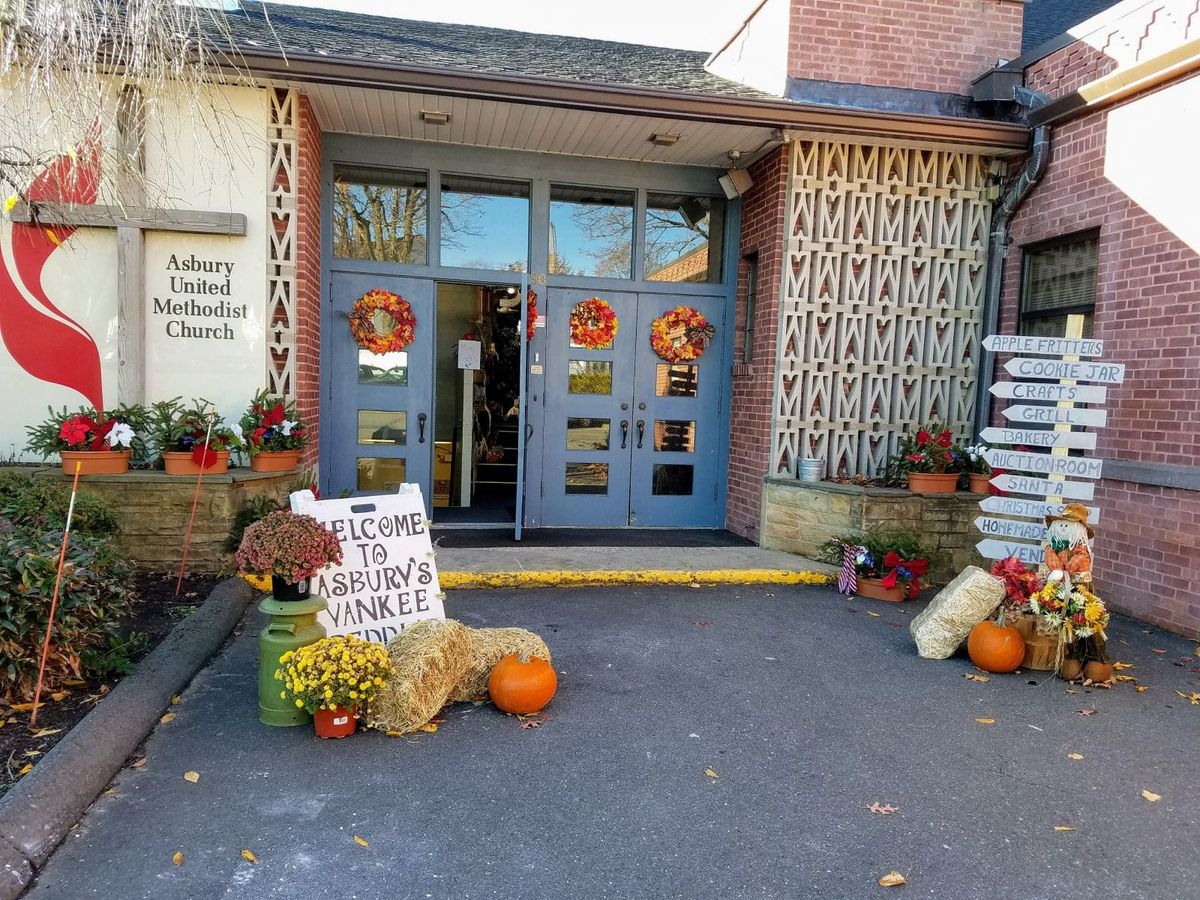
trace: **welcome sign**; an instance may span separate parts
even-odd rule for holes
[[[313,516],[336,534],[343,548],[343,564],[319,571],[311,581],[313,592],[327,599],[328,607],[317,616],[329,635],[350,635],[384,644],[409,625],[425,619],[444,619],[444,608],[422,496],[418,485],[401,485],[401,493],[317,501],[309,490],[291,494],[292,511]]]

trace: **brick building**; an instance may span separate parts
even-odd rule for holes
[[[1196,388],[1196,237],[1185,199],[1196,195],[1180,154],[1145,168],[1145,155],[1184,146],[1188,117],[1161,111],[1194,108],[1196,3],[963,0],[870,4],[764,0],[713,54],[242,2],[227,17],[258,88],[229,88],[268,138],[248,150],[232,196],[215,200],[210,185],[174,192],[190,208],[242,216],[243,233],[200,239],[148,234],[146,296],[94,295],[81,322],[95,343],[103,403],[158,400],[196,384],[195,369],[219,350],[228,363],[195,388],[233,415],[257,386],[295,397],[321,438],[307,454],[326,491],[386,491],[402,480],[422,484],[436,524],[512,524],[515,529],[562,526],[719,527],[762,540],[767,479],[792,478],[799,458],[823,457],[829,474],[877,474],[905,430],[942,419],[965,440],[988,420],[986,329],[1054,328],[1068,298],[1132,375],[1113,395],[1111,425],[1100,441],[1110,469],[1099,495],[1111,552],[1101,558],[1115,606],[1188,632],[1200,631],[1182,567],[1199,526],[1191,390]],[[154,305],[155,273],[185,252],[225,260],[252,317],[229,348],[174,341],[155,310],[205,307]],[[379,288],[405,299],[417,321],[416,339],[400,353],[368,354],[351,341],[346,316],[358,299]],[[649,337],[668,312],[683,305],[713,326],[703,354],[689,361],[655,353]],[[48,384],[23,366],[8,329],[0,369],[35,409],[80,402],[77,386]],[[83,229],[72,240],[106,260],[111,232]],[[571,324],[610,316],[616,334],[597,344]],[[146,318],[144,345],[115,339],[136,316]],[[10,315],[29,295],[15,287],[0,294]]]

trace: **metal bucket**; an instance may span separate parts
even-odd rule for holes
[[[825,473],[825,460],[821,458],[815,459],[803,458],[798,460],[797,465],[797,479],[804,482],[819,482],[823,480]]]

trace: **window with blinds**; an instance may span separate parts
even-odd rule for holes
[[[1098,250],[1098,232],[1088,232],[1028,247],[1024,250],[1022,291],[1020,309],[1021,324],[1020,333],[1039,336],[1058,336],[1064,334],[1067,315],[1084,314],[1084,337],[1091,337],[1097,282]]]

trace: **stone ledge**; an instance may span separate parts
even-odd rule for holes
[[[136,483],[144,484],[181,485],[195,485],[196,479],[195,475],[167,475],[164,471],[132,469],[128,472],[116,475],[95,475],[81,476],[79,484]],[[248,468],[236,468],[220,475],[205,475],[201,484],[231,484],[278,479],[282,476],[291,479],[297,478],[299,471],[284,473],[262,473],[252,471]],[[59,467],[48,467],[33,470],[31,474],[36,477],[55,478],[70,483],[73,476],[64,474]]]

